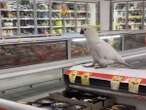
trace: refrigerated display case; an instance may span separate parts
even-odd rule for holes
[[[143,22],[144,18],[143,20],[144,12],[144,2],[143,0],[141,1],[129,1],[131,0],[124,2],[114,2],[113,4],[113,8],[112,12],[113,16],[112,21],[113,19],[112,24],[113,28],[111,29],[116,30],[126,30],[124,29],[133,30],[140,30],[144,28],[143,25],[144,25]]]
[[[138,1],[136,2],[128,2],[128,29],[133,30],[138,30],[142,29],[143,24],[142,26],[143,12],[143,1]]]
[[[30,43],[14,44],[0,45],[0,61],[1,59],[0,65],[0,69],[13,67],[29,65],[41,63],[56,61],[63,60],[67,59],[66,46],[66,42],[64,41],[60,41],[56,42],[50,42]]]
[[[133,49],[144,47],[146,46],[146,35],[144,34],[136,34],[138,35],[131,34],[127,34],[126,36],[125,34],[124,41],[124,50],[128,50]]]
[[[113,19],[112,17],[113,23],[112,22],[113,28],[113,30],[122,30],[126,29],[126,18],[127,20],[126,16],[127,12],[126,13],[127,8],[127,4],[124,2],[117,2],[119,3],[114,3],[113,8]]]

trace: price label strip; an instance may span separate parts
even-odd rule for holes
[[[70,83],[75,83],[76,77],[78,73],[78,71],[72,71],[69,75],[69,79]]]
[[[90,85],[90,73],[83,73],[81,76],[81,83],[82,85],[86,85],[86,86]]]
[[[133,78],[129,79],[129,87],[128,85],[129,92],[136,93],[140,92],[139,91],[139,86],[142,80],[143,79],[137,78]]]
[[[111,82],[111,89],[114,90],[119,90],[120,85],[121,81],[125,78],[122,76],[113,76]]]

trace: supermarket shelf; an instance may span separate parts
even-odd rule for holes
[[[142,11],[144,9],[128,9],[128,11]]]
[[[34,18],[20,18],[20,20],[34,20]]]
[[[50,20],[50,18],[37,18],[37,20]]]
[[[35,10],[38,12],[48,12],[50,10]]]
[[[62,26],[52,26],[52,28],[60,28],[64,26]]]
[[[114,12],[126,12],[126,10],[114,10]]]
[[[50,28],[50,26],[37,26],[37,28]]]
[[[77,18],[77,20],[87,20],[87,18]]]
[[[68,10],[67,13],[75,13],[75,10]]]
[[[59,18],[51,18],[51,20],[62,20],[64,18],[59,17],[61,18],[57,17]]]
[[[137,24],[138,25],[142,25],[142,23],[129,23],[127,24],[133,25]]]
[[[20,9],[19,11],[24,12],[28,12],[32,11],[33,12],[35,10],[31,9],[22,9],[24,10]]]
[[[76,20],[76,18],[62,18],[65,20]]]
[[[65,28],[72,27],[77,27],[74,25],[66,25]]]
[[[2,29],[17,29],[19,27],[2,27]]]
[[[12,36],[10,37],[9,34],[14,33],[18,33],[15,35],[18,35],[26,37],[32,37],[28,34],[31,33],[31,29],[30,31],[29,28],[34,29],[34,35],[41,37],[42,34],[38,35],[37,28],[43,28],[40,24],[44,24],[45,20],[48,22],[48,25],[44,27],[45,28],[50,27],[50,32],[52,32],[51,35],[55,34],[56,35],[54,32],[54,28],[60,28],[61,30],[59,35],[63,33],[64,30],[65,32],[64,28],[73,27],[75,26],[65,26],[62,22],[62,26],[58,26],[57,21],[57,20],[61,20],[63,22],[67,21],[68,22],[74,20],[76,25],[78,21],[87,20],[84,22],[87,22],[88,15],[83,15],[82,14],[82,18],[76,18],[76,16],[74,15],[78,14],[78,16],[81,16],[80,14],[85,13],[89,13],[87,9],[87,11],[80,8],[86,8],[89,2],[81,1],[80,3],[76,3],[75,1],[54,1],[55,0],[51,1],[51,5],[49,1],[33,2],[26,2],[26,4],[15,2],[16,3],[12,5],[17,8],[15,9],[0,9],[1,13],[1,19],[3,24],[7,22],[12,24],[15,25],[17,24],[18,31],[16,32],[14,30],[10,30],[10,28],[6,28],[4,29],[8,31],[3,32],[7,34],[5,38],[13,38],[17,38],[17,36]],[[57,4],[58,6],[63,3],[66,4],[69,10],[68,9],[67,15],[66,17],[62,15],[61,14],[61,9],[58,9]],[[31,24],[32,21],[34,26],[27,26],[27,24],[33,25]],[[7,16],[14,16],[14,18],[7,18]],[[22,32],[18,32],[22,30],[20,29],[23,29],[23,32],[27,34],[22,34]],[[40,6],[44,6],[45,7],[40,7]],[[6,3],[6,5],[10,5],[8,4]],[[6,6],[4,7],[8,7],[10,6]],[[50,14],[52,15],[50,18]],[[78,5],[78,7],[75,6]],[[77,28],[77,27],[78,26],[74,27]],[[74,32],[76,30],[75,28]],[[20,17],[23,16],[25,17]],[[1,27],[3,26],[2,24]],[[73,7],[75,8],[72,8]],[[53,25],[55,26],[52,26]]]
[[[18,20],[18,18],[2,18],[2,20]]]
[[[60,12],[62,10],[52,10],[52,12]]]
[[[19,28],[34,28],[34,26],[22,26]]]
[[[0,11],[17,11],[17,9],[0,9]]]
[[[139,19],[143,17],[142,16],[128,16],[129,19],[137,19],[135,18]]]

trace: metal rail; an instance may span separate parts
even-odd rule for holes
[[[71,85],[70,83],[69,87],[73,89],[82,90],[95,93],[95,92],[98,93],[109,95],[121,96],[126,97],[140,99],[142,99],[146,100],[146,96],[145,96],[134,94],[130,93],[132,94],[128,93],[120,92],[117,91],[107,90],[96,88],[87,87],[75,85]]]
[[[16,39],[12,38],[14,39],[0,39],[0,45],[13,44],[29,43],[38,42],[42,42],[46,41],[44,42],[51,41],[60,41],[69,40],[77,38],[84,38],[84,35],[78,34],[80,33],[73,32],[71,33],[64,33],[64,35],[60,36],[43,37],[37,37],[33,38],[35,37],[29,38],[21,38],[21,37]],[[145,34],[146,32],[145,30],[140,30],[136,31],[136,30],[134,31],[129,30],[125,31],[100,31],[99,34],[101,36],[110,36],[112,39],[113,35],[122,35],[119,37],[124,37],[124,35],[129,34]],[[104,39],[106,39],[105,37]]]

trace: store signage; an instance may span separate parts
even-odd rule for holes
[[[69,75],[69,79],[70,83],[75,83],[76,77],[78,73],[78,71],[71,71]]]
[[[121,81],[125,78],[122,76],[113,76],[111,82],[111,89],[114,90],[119,90],[120,85]]]
[[[86,86],[90,85],[90,73],[83,73],[81,76],[81,84],[84,85],[88,85]]]
[[[139,86],[142,80],[143,79],[137,78],[130,78],[129,80],[129,84],[128,88],[129,92],[136,93],[140,92],[139,91]]]

